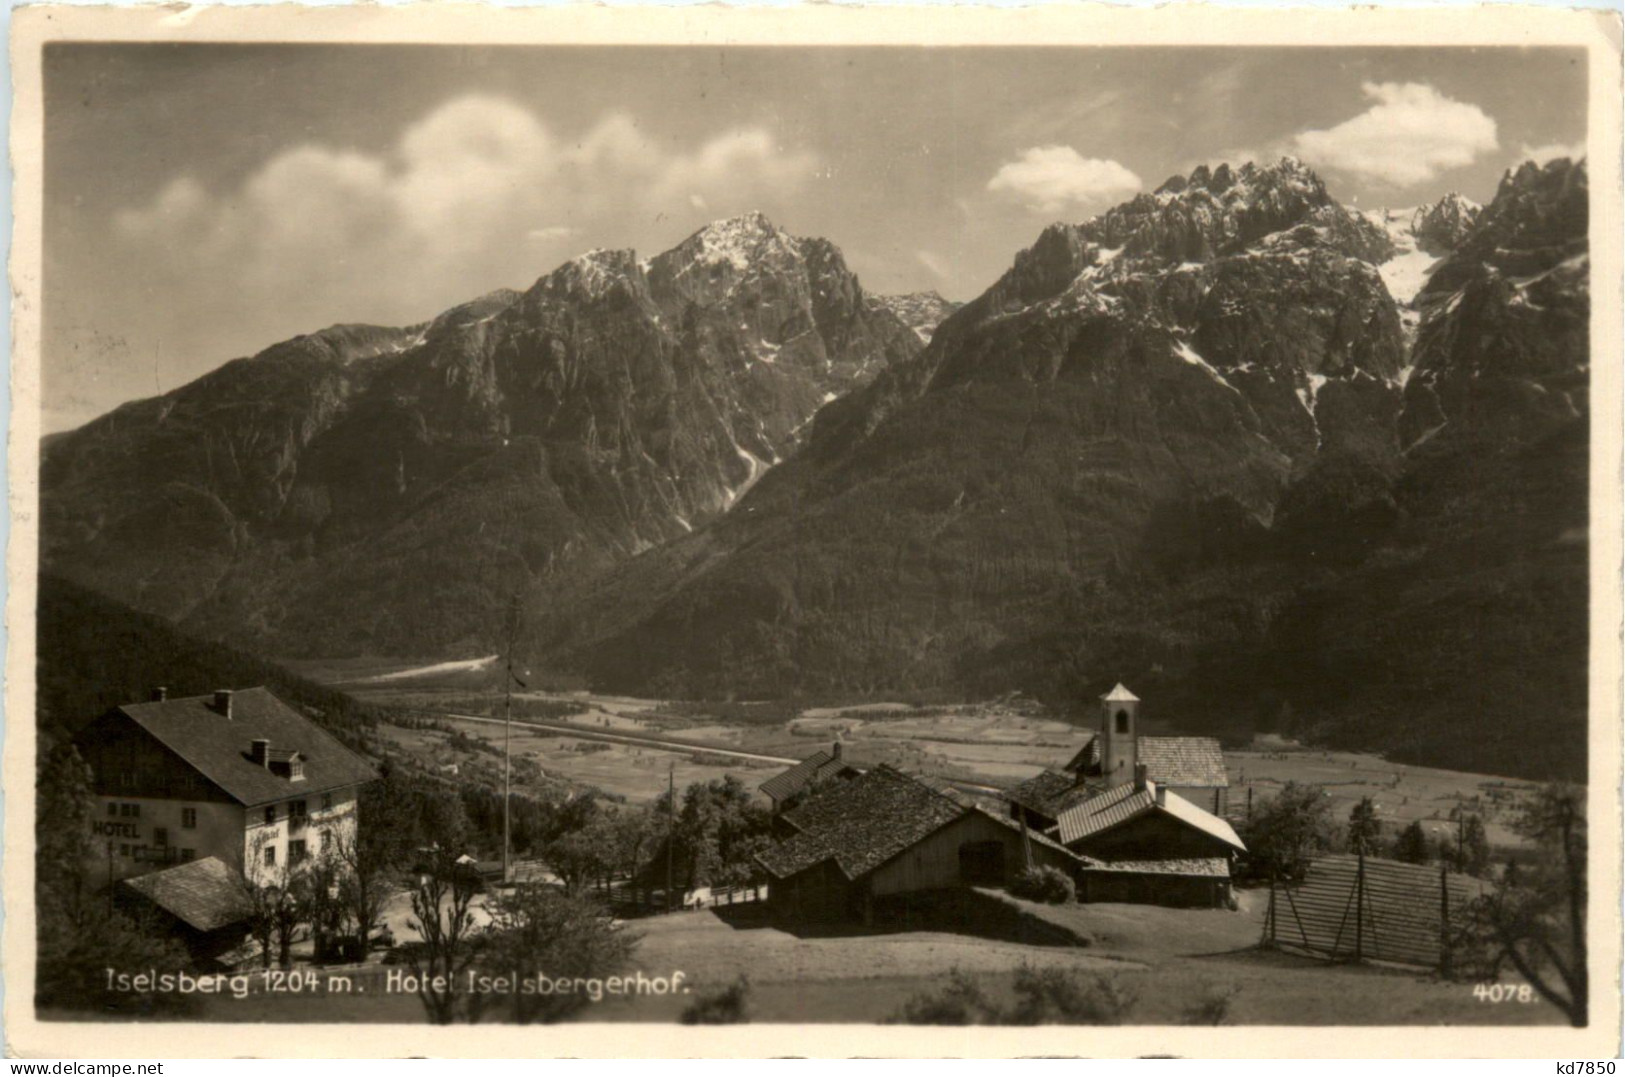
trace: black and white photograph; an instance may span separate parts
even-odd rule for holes
[[[235,1055],[281,1055],[289,1026],[349,1026],[390,1055],[437,1026],[480,1026],[548,1055],[571,1026],[612,1055],[657,1025],[669,1053],[726,1025],[867,1027],[896,1053],[957,1054],[978,1029],[1036,1025],[1049,1054],[1274,1051],[1247,1030],[1280,1029],[1309,1054],[1345,1049],[1334,1029],[1452,1034],[1457,1053],[1576,1038],[1614,1054],[1619,1031],[1618,338],[1618,21],[1527,10],[1518,45],[1424,20],[1417,38],[1309,32],[1118,42],[1107,33],[937,41],[917,15],[910,42],[704,32],[709,15],[668,40],[276,34],[191,33],[185,20],[101,35],[91,9],[14,47],[20,82],[13,150],[37,248],[13,263],[21,330],[13,356],[7,783],[7,849],[7,1019],[70,1057],[76,1038],[229,1025]]]

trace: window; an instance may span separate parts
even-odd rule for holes
[[[110,817],[117,816],[119,805],[115,802],[108,801],[107,806],[107,812]]]
[[[1129,716],[1127,710],[1120,710],[1116,716],[1116,732],[1120,734],[1125,734],[1129,732]]]
[[[182,848],[180,854],[181,863],[189,862],[195,859],[195,850],[190,848]]]
[[[181,813],[181,824],[183,829],[195,829],[197,826],[197,810],[194,808],[182,808]]]
[[[168,832],[166,827],[155,827],[153,831],[153,843],[160,847],[168,847]]]
[[[263,857],[263,861],[266,866],[275,866],[277,862],[277,851],[275,845],[269,845],[264,848]]]
[[[307,846],[305,840],[290,840],[289,845],[289,865],[296,865],[304,861],[308,854]]]
[[[301,819],[307,816],[307,802],[303,800],[290,801],[290,817],[296,819]]]
[[[322,800],[322,810],[330,810],[333,806],[333,795],[329,793],[330,794],[324,794]]]
[[[290,780],[296,781],[304,779],[304,765],[302,760],[294,759],[289,762],[290,772]]]
[[[264,820],[267,825],[272,825],[276,823],[277,819],[276,807],[273,805],[264,809]]]

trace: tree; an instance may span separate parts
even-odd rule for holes
[[[392,851],[388,844],[367,840],[359,828],[337,836],[332,847],[333,854],[340,867],[337,878],[339,897],[344,906],[346,916],[354,926],[364,954],[370,944],[372,929],[378,922],[392,886],[394,867],[391,861]],[[389,829],[379,824],[375,829]]]
[[[1506,964],[1514,968],[1541,996],[1566,1013],[1575,1027],[1587,1026],[1589,981],[1585,921],[1587,905],[1587,829],[1584,788],[1558,784],[1543,788],[1525,808],[1514,828],[1531,840],[1540,857],[1533,866],[1506,873],[1496,891],[1475,903],[1471,911],[1472,932],[1467,947],[1483,975],[1493,977]]]
[[[1429,859],[1429,845],[1427,835],[1419,820],[1414,820],[1396,836],[1392,851],[1393,858],[1403,862],[1415,864],[1426,864]]]
[[[1485,828],[1481,818],[1475,814],[1468,814],[1459,819],[1458,824],[1460,828],[1457,846],[1450,858],[1457,870],[1473,876],[1482,877],[1489,871],[1490,855]]]
[[[457,853],[447,849],[436,849],[410,896],[414,918],[408,925],[419,934],[422,943],[405,948],[405,956],[417,979],[418,994],[430,1022],[448,1025],[454,1020],[461,995],[456,985],[477,958],[480,940],[470,908],[480,883],[476,873],[457,862]]]
[[[1289,781],[1277,796],[1261,805],[1244,827],[1244,841],[1248,848],[1248,863],[1253,874],[1285,880],[1300,880],[1315,855],[1332,848],[1333,828],[1330,818],[1330,803],[1322,790]]]
[[[190,955],[154,924],[109,906],[110,894],[96,894],[96,878],[85,873],[100,851],[90,832],[96,806],[90,769],[73,745],[64,743],[44,754],[36,774],[36,958],[34,992],[36,1006],[101,1013],[188,1009],[193,1000],[176,995],[147,993],[135,996],[107,991],[107,968],[180,970],[190,967]]]
[[[72,924],[82,924],[89,914],[94,891],[85,869],[96,857],[91,831],[95,805],[91,770],[72,743],[64,743],[47,754],[39,767],[36,782],[36,907],[62,914]]]
[[[665,833],[665,822],[649,810],[638,808],[623,808],[612,816],[614,861],[617,869],[635,883],[640,871],[656,849]]]
[[[613,867],[613,847],[606,842],[605,835],[596,832],[595,826],[565,834],[547,843],[541,850],[541,858],[562,882],[567,893],[573,895],[579,894],[594,880],[608,873]]]
[[[491,904],[492,923],[479,965],[495,974],[514,976],[516,985],[526,978],[545,974],[550,978],[600,980],[620,970],[630,957],[639,939],[594,901],[565,894],[541,884],[522,884],[497,897]],[[564,1019],[584,1006],[589,999],[580,992],[527,993],[515,990],[511,996],[513,1021],[520,1023],[552,1022]]]
[[[683,866],[688,886],[740,884],[754,876],[754,854],[760,851],[770,826],[770,818],[738,778],[730,774],[719,780],[691,784],[685,791],[675,830],[675,852]],[[656,813],[666,812],[670,800],[666,796],[656,803]]]
[[[331,843],[324,841],[321,854],[313,860],[300,879],[301,895],[304,902],[318,960],[327,960],[330,941],[342,933],[347,912],[347,905],[342,894],[341,883],[345,868]]]
[[[1351,810],[1348,823],[1348,847],[1350,852],[1371,855],[1376,853],[1380,836],[1380,825],[1373,800],[1369,797],[1363,797]]]

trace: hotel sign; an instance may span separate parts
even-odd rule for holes
[[[93,834],[100,837],[112,837],[130,839],[140,839],[139,825],[133,822],[110,820],[94,820],[92,826]]]

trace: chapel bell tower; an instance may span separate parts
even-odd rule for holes
[[[1137,713],[1140,700],[1122,684],[1118,683],[1112,691],[1101,697],[1103,709],[1103,732],[1101,761],[1103,778],[1109,788],[1133,781],[1138,761],[1137,748]]]

